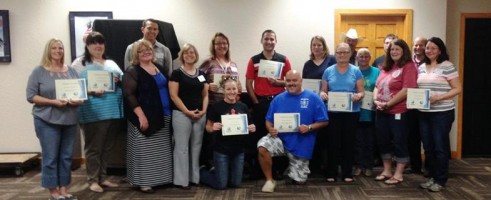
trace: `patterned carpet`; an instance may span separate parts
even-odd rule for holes
[[[85,181],[84,168],[76,169],[72,174],[73,179],[70,191],[82,200],[106,199],[110,200],[115,199],[121,200],[130,199],[177,199],[181,200],[190,199],[206,200],[233,199],[292,199],[309,200],[328,199],[332,200],[339,199],[373,200],[378,199],[402,199],[406,200],[421,199],[454,199],[458,200],[469,199],[491,199],[491,158],[469,158],[461,160],[451,160],[450,165],[450,176],[448,185],[442,192],[434,193],[418,188],[419,184],[425,181],[424,176],[413,174],[406,174],[403,183],[395,186],[389,186],[381,182],[374,181],[372,177],[356,177],[356,182],[349,184],[341,182],[333,183],[327,183],[318,174],[313,174],[306,185],[301,186],[288,184],[284,181],[278,181],[275,193],[264,193],[260,192],[264,180],[252,181],[245,180],[241,188],[217,191],[205,186],[194,187],[190,190],[183,190],[170,186],[158,187],[155,194],[144,194],[124,183],[117,188],[107,190],[103,193],[95,193],[90,191]],[[40,169],[30,169],[21,177],[13,175],[13,170],[2,168],[0,175],[0,199],[5,200],[16,199],[48,199],[48,192],[40,186]],[[111,175],[110,179],[114,181],[120,181],[123,177]],[[381,169],[377,168],[374,173],[379,173]]]

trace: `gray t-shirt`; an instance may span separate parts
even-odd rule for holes
[[[47,70],[43,66],[39,66],[34,69],[29,77],[26,92],[27,101],[33,104],[33,97],[36,95],[50,99],[56,99],[55,82],[56,79],[72,79],[79,78],[79,76],[75,69],[69,66],[67,72],[51,72]],[[78,118],[77,107],[72,106],[68,105],[64,107],[59,108],[54,106],[40,106],[34,104],[32,112],[33,115],[47,122],[52,124],[63,125],[73,125],[78,123]]]

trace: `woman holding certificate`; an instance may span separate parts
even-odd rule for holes
[[[49,189],[50,195],[50,199],[54,200],[59,199],[77,199],[72,195],[68,193],[67,188],[71,181],[71,171],[73,147],[76,139],[78,128],[78,119],[77,110],[78,106],[82,104],[84,100],[76,99],[59,99],[56,94],[63,91],[55,86],[56,80],[62,80],[75,79],[79,78],[78,74],[76,70],[64,64],[64,47],[62,42],[57,39],[52,39],[47,42],[40,65],[33,70],[28,80],[26,92],[27,101],[34,104],[32,111],[36,135],[40,142],[42,153],[42,166],[41,183],[42,187]]]
[[[430,179],[425,183],[421,184],[420,187],[435,192],[440,191],[446,184],[448,179],[450,139],[449,135],[455,116],[455,104],[452,98],[461,93],[462,89],[457,69],[449,60],[445,44],[440,38],[434,37],[429,39],[425,49],[426,58],[423,63],[419,68],[418,87],[424,89],[430,89],[430,109],[424,110],[420,110],[419,121],[421,136],[426,157],[428,163]]]
[[[172,139],[170,131],[171,110],[168,86],[168,79],[163,71],[163,67],[155,63],[155,59],[153,45],[144,39],[133,43],[132,56],[132,65],[127,69],[123,78],[123,92],[125,99],[125,114],[128,119],[127,166],[127,178],[129,183],[140,187],[141,192],[148,193],[154,193],[153,186],[171,183],[173,178]]]
[[[86,45],[84,55],[75,60],[72,65],[79,73],[81,78],[86,79],[89,92],[88,101],[83,104],[79,110],[79,121],[84,134],[87,178],[90,190],[96,192],[103,192],[103,187],[116,187],[119,185],[106,179],[106,171],[109,153],[113,145],[117,135],[121,132],[121,119],[123,118],[122,97],[122,91],[120,81],[123,74],[121,70],[115,62],[106,58],[105,53],[105,39],[103,35],[98,32],[90,32],[86,39]]]
[[[244,103],[237,101],[238,88],[238,84],[236,80],[228,78],[224,80],[222,84],[224,92],[224,99],[218,102],[214,106],[209,109],[206,126],[206,131],[217,136],[213,147],[213,158],[215,170],[209,171],[203,168],[200,173],[200,181],[216,189],[224,189],[228,187],[238,187],[242,181],[245,142],[248,132],[255,132],[255,124],[246,125],[250,123],[248,113],[248,108]]]
[[[174,138],[175,142],[174,151],[174,184],[182,189],[186,190],[190,189],[189,183],[196,185],[199,184],[199,159],[206,118],[206,113],[208,105],[208,85],[204,73],[198,70],[195,65],[199,58],[198,53],[194,45],[185,43],[179,53],[179,59],[183,65],[178,69],[174,70],[171,76],[169,84],[170,95],[173,102],[174,102],[172,114],[172,123],[174,131]]]
[[[375,88],[373,93],[374,103],[377,110],[375,123],[376,129],[376,140],[383,163],[384,168],[382,173],[374,178],[378,181],[385,181],[386,184],[393,185],[403,182],[403,172],[406,164],[409,160],[408,147],[408,115],[406,105],[407,88],[416,88],[417,72],[414,62],[411,57],[411,52],[406,42],[400,39],[394,39],[386,52],[386,58],[382,67],[380,75],[377,79]],[[392,158],[397,162],[394,174],[392,172]]]
[[[354,156],[354,146],[355,134],[357,130],[357,126],[359,119],[360,103],[364,95],[364,81],[363,76],[359,68],[349,63],[352,52],[348,43],[340,43],[336,48],[336,56],[337,64],[331,66],[326,69],[322,77],[321,98],[328,101],[328,113],[330,121],[328,128],[328,133],[326,182],[335,182],[338,174],[338,165],[341,165],[341,173],[343,181],[349,183],[354,181],[352,171]]]
[[[311,38],[310,48],[311,52],[309,60],[305,62],[302,75],[304,89],[310,89],[318,93],[320,88],[320,84],[324,71],[330,66],[336,64],[336,58],[332,55],[330,55],[330,52],[325,40],[322,36],[315,36]],[[318,131],[317,139],[315,145],[314,155],[310,165],[314,165],[316,167],[313,169],[325,169],[327,160],[327,150],[324,149],[327,147],[327,127],[323,127],[322,129]],[[314,88],[309,88],[307,82],[313,82]]]
[[[228,37],[221,32],[217,32],[212,38],[209,49],[210,49],[211,57],[203,62],[199,68],[204,73],[209,85],[209,104],[208,109],[210,109],[214,103],[224,100],[223,87],[220,87],[220,82],[224,79],[230,77],[237,80],[237,87],[239,96],[242,91],[240,82],[238,79],[239,75],[238,71],[237,64],[231,60],[229,46],[230,48],[230,43]],[[213,152],[212,148],[214,140],[214,135],[204,134],[201,155],[201,164],[211,164],[210,160],[213,158]]]

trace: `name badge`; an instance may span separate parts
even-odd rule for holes
[[[231,71],[234,72],[238,72],[237,68],[235,67],[231,67]]]
[[[205,82],[206,80],[204,76],[203,75],[199,75],[198,78],[199,81],[201,82]]]

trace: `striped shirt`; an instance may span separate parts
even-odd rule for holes
[[[426,64],[422,64],[419,68],[419,72],[417,83],[419,88],[427,89],[431,89],[431,95],[441,95],[446,93],[452,89],[448,81],[458,78],[458,71],[452,63],[448,61],[444,61],[436,66],[436,67],[433,71],[429,72],[427,70]],[[451,110],[455,108],[455,104],[453,99],[448,99],[439,101],[430,105],[430,109],[426,110],[419,110],[425,112],[439,112],[444,111]]]
[[[114,92],[106,92],[101,96],[97,97],[89,94],[88,99],[79,109],[79,123],[87,123],[100,121],[112,119],[119,119],[123,118],[122,95],[122,90],[120,85],[116,84]],[[80,70],[80,78],[87,78],[87,71],[92,70],[103,70],[112,72],[116,77],[117,75],[121,81],[123,74],[121,70],[115,62],[111,60],[106,60],[103,66],[91,63],[87,63],[83,68],[80,68],[81,64],[81,60],[77,59],[73,62],[76,69]]]

